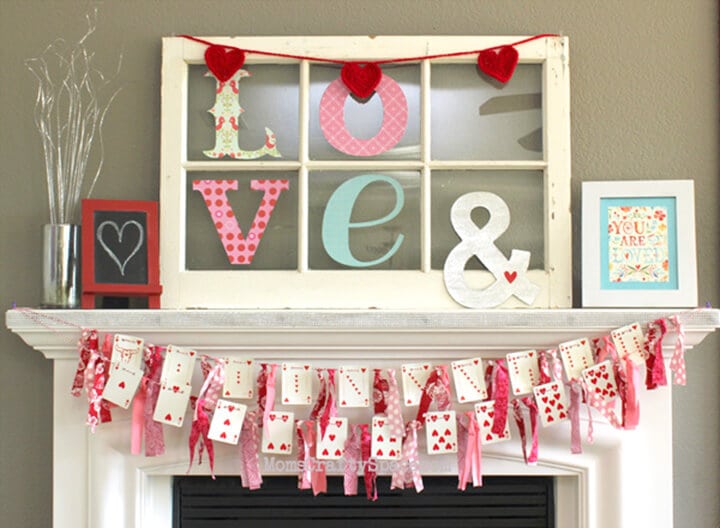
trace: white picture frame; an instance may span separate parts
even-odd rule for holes
[[[206,45],[178,37],[163,38],[161,176],[160,181],[162,306],[167,308],[316,309],[466,310],[451,298],[444,285],[442,270],[431,266],[430,176],[435,170],[536,171],[542,174],[543,205],[544,261],[543,269],[530,269],[527,277],[542,289],[530,307],[513,296],[499,307],[566,308],[572,305],[572,267],[570,197],[570,109],[568,37],[542,37],[517,47],[520,64],[541,65],[542,158],[538,160],[435,160],[430,149],[430,97],[423,95],[420,113],[423,119],[419,159],[405,162],[376,160],[316,161],[308,155],[310,112],[309,84],[313,61],[248,54],[246,64],[299,65],[299,146],[297,158],[221,161],[188,159],[188,74],[190,66],[202,64]],[[419,224],[421,255],[418,270],[317,270],[308,265],[308,182],[315,170],[351,170],[412,170],[420,173],[422,206]],[[274,172],[291,171],[297,174],[298,204],[297,264],[293,270],[190,270],[186,259],[187,223],[186,212],[187,184],[196,173],[226,173],[258,170],[271,178]],[[394,57],[419,56],[489,48],[520,41],[523,37],[502,36],[440,37],[433,36],[387,37],[202,37],[209,42],[245,49],[281,53],[295,52],[310,56],[326,56],[348,61],[376,61]],[[429,93],[431,67],[436,64],[467,64],[468,68],[477,68],[477,55],[419,60],[421,91]],[[485,270],[465,270],[473,284],[490,285],[494,276]]]
[[[693,180],[644,180],[640,181],[624,181],[582,182],[582,307],[697,307],[697,285],[694,188]]]

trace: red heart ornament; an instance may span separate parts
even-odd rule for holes
[[[242,50],[235,48],[227,48],[217,45],[213,45],[208,47],[205,53],[205,60],[206,64],[218,81],[225,82],[231,78],[243,65],[245,61],[245,54]]]
[[[512,77],[519,59],[519,55],[516,49],[512,46],[502,46],[498,48],[493,48],[481,51],[478,56],[478,66],[481,71],[490,76],[503,83],[508,82]]]
[[[508,283],[512,284],[517,277],[517,273],[518,272],[514,271],[511,273],[507,271],[504,272],[504,277],[505,277]]]
[[[345,63],[341,71],[341,79],[350,92],[361,99],[369,98],[375,91],[383,75],[380,67],[374,63],[368,63],[362,66],[358,63]]]

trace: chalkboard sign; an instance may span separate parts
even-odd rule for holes
[[[158,226],[158,202],[105,200],[82,200],[82,272],[83,308],[94,308],[96,295],[127,296],[147,296],[149,308],[159,308],[159,295],[162,290],[159,283]]]

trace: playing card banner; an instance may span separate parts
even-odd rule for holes
[[[418,406],[417,417],[406,424],[402,420],[400,394],[394,369],[374,369],[372,393],[370,397],[370,367],[353,365],[315,369],[305,363],[260,364],[256,389],[252,380],[257,367],[252,359],[200,357],[204,381],[196,396],[188,441],[191,464],[196,452],[207,452],[212,473],[215,443],[239,445],[242,485],[252,490],[262,486],[259,455],[297,455],[305,465],[299,482],[319,494],[325,490],[325,466],[344,458],[345,494],[357,494],[357,475],[362,466],[369,500],[377,499],[376,461],[394,462],[391,487],[423,489],[417,438],[423,428],[427,455],[458,454],[459,489],[482,483],[480,471],[482,446],[511,439],[507,411],[512,410],[526,463],[538,461],[538,424],[547,427],[569,420],[571,452],[581,453],[580,412],[583,403],[598,410],[613,427],[623,430],[637,426],[639,418],[639,393],[646,375],[647,388],[661,386],[664,377],[662,347],[670,328],[677,334],[671,364],[677,383],[684,382],[684,332],[678,316],[649,323],[646,334],[637,322],[596,338],[584,337],[558,345],[560,360],[555,349],[512,352],[503,359],[484,361],[479,357],[454,360],[449,366],[411,363],[401,365],[403,400],[406,406]],[[198,353],[187,347],[146,345],[140,337],[106,335],[101,348],[96,330],[83,332],[78,344],[79,361],[71,389],[76,397],[84,390],[88,396],[88,423],[93,431],[96,425],[110,420],[110,404],[127,410],[132,405],[131,453],[140,454],[144,438],[146,457],[164,453],[163,424],[184,427]],[[309,420],[295,420],[296,413],[275,409],[276,375],[283,376],[279,405],[310,405],[313,395],[313,373],[318,376],[319,393]],[[369,408],[371,398],[375,412],[370,424],[353,424],[347,417],[337,415],[340,408]],[[453,373],[457,405],[474,408],[452,407],[449,370]],[[234,400],[256,397],[258,405],[253,409]],[[588,441],[593,442],[592,416],[588,414]],[[433,401],[437,411],[428,410]]]

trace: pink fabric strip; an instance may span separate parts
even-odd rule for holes
[[[91,384],[88,394],[88,413],[87,422],[93,433],[98,424],[111,421],[109,404],[102,399],[102,395],[105,385],[107,377],[107,369],[109,365],[109,359],[112,349],[112,336],[109,334],[105,336],[103,344],[102,351],[92,355],[87,367],[85,377],[86,383]],[[87,371],[92,371],[91,375]]]
[[[361,439],[361,427],[356,425],[350,427],[350,432],[346,440],[344,448],[344,458],[345,462],[344,469],[344,495],[351,496],[357,495],[358,487],[358,471],[362,462]]]
[[[97,330],[86,330],[82,330],[81,337],[78,342],[78,364],[72,386],[71,390],[71,394],[76,397],[80,396],[85,385],[85,375],[88,364],[92,355],[93,351],[97,352],[99,347],[99,342]]]
[[[625,396],[623,399],[623,424],[625,429],[635,429],[639,423],[640,414],[638,390],[642,384],[643,372],[640,366],[627,356],[624,360],[626,372]]]
[[[528,396],[512,400],[513,412],[514,416],[521,438],[521,445],[524,459],[527,464],[536,464],[538,459],[538,409],[534,398]],[[530,453],[527,455],[526,446],[527,438],[523,414],[521,405],[525,404],[529,411],[531,435],[532,439]]]
[[[144,411],[145,451],[145,456],[159,456],[165,453],[164,434],[163,425],[153,419],[153,415],[159,394],[160,388],[160,379],[162,371],[163,357],[161,352],[162,348],[158,346],[150,346],[150,354],[147,360],[146,375],[147,390]]]
[[[401,439],[405,433],[405,425],[402,416],[400,398],[395,369],[389,368],[387,371],[388,376],[387,381],[387,392],[385,400],[386,404],[386,410],[389,422],[390,430],[391,434]]]
[[[142,441],[144,433],[144,412],[146,401],[147,382],[144,376],[141,384],[132,404],[131,441],[131,454],[136,455],[140,454],[142,449]]]
[[[391,483],[391,489],[401,489],[414,487],[417,493],[422,492],[424,488],[419,461],[417,433],[418,429],[423,426],[418,420],[413,420],[407,423],[407,434],[403,444],[403,448],[402,459],[392,476]]]
[[[427,380],[423,390],[416,419],[422,426],[425,421],[425,416],[431,403],[435,401],[438,411],[448,410],[451,406],[449,378],[447,366],[442,365],[436,367]]]
[[[670,319],[676,334],[676,339],[673,356],[670,361],[670,368],[674,374],[674,384],[679,385],[686,385],[687,381],[687,376],[685,358],[685,332],[684,327],[677,315],[673,315]]]
[[[312,450],[314,443],[313,434],[315,422],[310,420],[308,421],[298,420],[296,423],[296,433],[297,437],[299,470],[298,479],[298,489],[305,490],[311,488],[312,484],[311,473],[312,459],[313,455]]]
[[[582,401],[582,385],[579,380],[574,379],[569,382],[570,396],[570,402],[569,411],[571,426],[571,454],[578,454],[582,453],[581,431],[580,424],[580,409]]]
[[[667,379],[664,360],[662,353],[662,345],[664,337],[667,332],[667,326],[664,319],[659,319],[649,324],[645,342],[645,351],[647,355],[647,365],[646,386],[648,390],[652,390],[658,387],[667,385]]]
[[[321,413],[324,408],[326,404],[327,396],[327,381],[324,375],[324,369],[320,368],[316,370],[316,374],[318,378],[319,383],[319,387],[318,396],[309,418],[312,420],[316,420]]]
[[[209,428],[210,428],[209,418],[205,410],[205,400],[199,397],[195,409],[195,419],[192,426],[189,438],[189,443],[190,457],[188,469],[188,474],[192,466],[196,445],[198,448],[199,456],[198,464],[202,464],[202,457],[203,445],[207,451],[212,479],[215,479],[214,470],[214,449],[212,441],[208,437]]]
[[[361,424],[361,449],[364,472],[364,482],[366,491],[367,499],[371,501],[377,501],[377,480],[375,460],[370,457],[371,451],[371,434],[369,428],[369,424]]]
[[[496,360],[493,372],[492,397],[495,401],[495,415],[493,420],[492,433],[498,435],[502,435],[506,426],[509,401],[509,379],[508,372],[504,359]]]
[[[262,478],[259,463],[259,453],[260,441],[259,422],[262,416],[260,408],[247,413],[243,425],[240,440],[240,449],[241,471],[240,471],[242,486],[251,490],[255,490],[260,488],[262,484]]]
[[[462,419],[458,418],[458,467],[459,471],[458,480],[458,490],[465,491],[467,485],[472,479],[473,487],[477,487],[482,486],[482,474],[481,470],[482,450],[482,444],[479,432],[479,425],[477,422],[475,413],[472,411],[467,411]]]
[[[382,369],[374,368],[373,391],[374,414],[385,414],[387,406],[386,399],[386,394],[389,389],[389,384],[382,374]]]
[[[266,370],[266,379],[264,387],[264,399],[263,406],[264,404],[263,419],[263,426],[266,427],[269,419],[269,415],[274,409],[276,375],[278,364],[263,364],[262,367],[265,372]]]
[[[335,369],[318,369],[317,373],[320,383],[320,389],[318,398],[315,406],[309,417],[314,420],[319,420],[320,424],[321,436],[323,439],[329,422],[337,413],[335,391],[336,393],[335,382]]]

